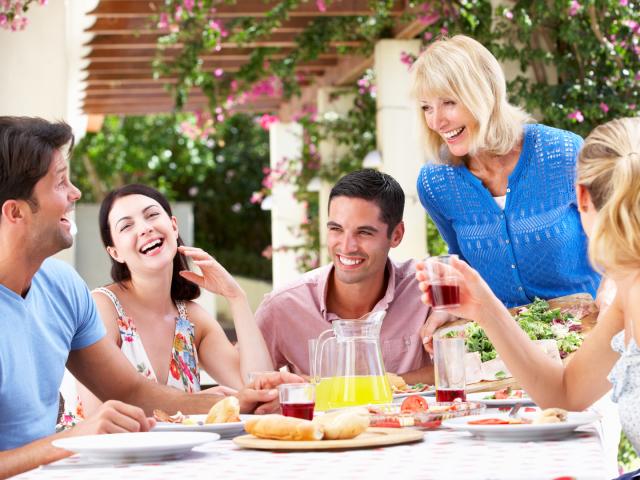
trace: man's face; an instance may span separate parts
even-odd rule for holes
[[[382,221],[379,208],[376,203],[362,199],[339,196],[332,199],[329,207],[328,234],[328,250],[333,262],[336,280],[346,284],[357,284],[383,275],[389,250],[399,244],[405,231],[402,222],[394,228],[390,239],[388,235],[388,225]]]
[[[36,183],[33,193],[33,199],[37,205],[32,212],[29,237],[29,247],[39,256],[47,257],[54,254],[63,249],[69,248],[73,243],[69,216],[73,209],[75,203],[81,196],[80,192],[69,180],[67,163],[59,151],[55,151],[47,174]]]

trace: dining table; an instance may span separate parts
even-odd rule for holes
[[[466,432],[454,431],[443,426],[437,429],[424,431],[423,441],[407,444],[372,448],[316,451],[272,451],[244,449],[233,443],[232,439],[225,438],[198,446],[181,458],[143,463],[95,463],[78,454],[17,476],[20,480],[60,480],[86,478],[95,480],[120,478],[161,480],[219,478],[226,480],[257,478],[261,480],[295,478],[317,478],[330,479],[351,478],[438,479],[534,479],[538,480],[583,479],[610,479],[618,475],[614,468],[606,459],[598,421],[579,428],[567,438],[551,441],[496,441],[475,437]]]

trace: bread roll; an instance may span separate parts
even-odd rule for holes
[[[323,431],[321,426],[310,421],[276,414],[259,416],[248,419],[245,423],[245,430],[256,437],[269,439],[302,441],[305,440],[321,440],[323,437]]]
[[[567,411],[563,409],[557,408],[550,408],[542,411],[537,418],[533,420],[532,424],[538,424],[559,423],[567,421]]]
[[[205,420],[205,424],[218,423],[239,422],[240,420],[239,414],[240,412],[239,400],[234,396],[229,396],[218,402],[212,406]]]
[[[366,408],[353,408],[329,413],[315,418],[314,422],[321,426],[324,431],[324,438],[329,440],[346,439],[354,438],[363,432],[368,428],[370,420],[369,413]]]
[[[405,381],[401,376],[388,372],[386,374],[392,388],[395,387],[395,389],[400,390],[401,390],[407,387],[407,385]]]

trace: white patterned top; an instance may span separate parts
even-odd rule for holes
[[[619,405],[619,412],[622,428],[637,452],[640,452],[640,349],[632,337],[627,346],[624,345],[624,330],[613,337],[611,343],[612,349],[622,355],[612,369],[608,377],[613,386],[611,399]]]

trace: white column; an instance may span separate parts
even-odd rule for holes
[[[355,94],[345,94],[333,99],[330,96],[340,90],[339,88],[323,87],[318,90],[317,101],[318,114],[319,118],[328,121],[346,115],[353,106],[355,98]],[[319,194],[319,216],[320,240],[320,264],[323,265],[329,263],[330,259],[327,249],[327,231],[326,226],[328,219],[328,201],[333,182],[322,181]],[[320,143],[319,147],[319,151],[323,164],[331,164],[337,162],[340,156],[348,152],[348,148],[343,145],[339,145],[332,141],[325,140]]]
[[[277,182],[273,185],[272,194],[271,215],[273,255],[272,259],[273,283],[274,288],[295,278],[301,273],[298,269],[296,262],[296,252],[290,250],[291,247],[299,246],[304,243],[296,234],[304,215],[304,210],[301,204],[295,200],[294,193],[295,189],[293,185]],[[270,126],[270,164],[272,169],[280,168],[282,161],[301,158],[302,148],[302,138],[303,130],[300,124],[294,122],[290,123],[276,123]]]
[[[420,144],[416,119],[416,108],[409,95],[410,84],[408,66],[400,61],[402,52],[419,54],[420,40],[382,40],[376,43],[374,58],[374,67],[376,79],[377,99],[377,144],[382,156],[383,165],[381,169],[395,178],[403,188],[406,198],[404,214],[405,235],[401,244],[390,252],[390,256],[397,260],[405,260],[409,258],[421,258],[426,252],[426,215],[418,199],[416,188],[416,182],[419,170],[424,161],[424,150]]]

